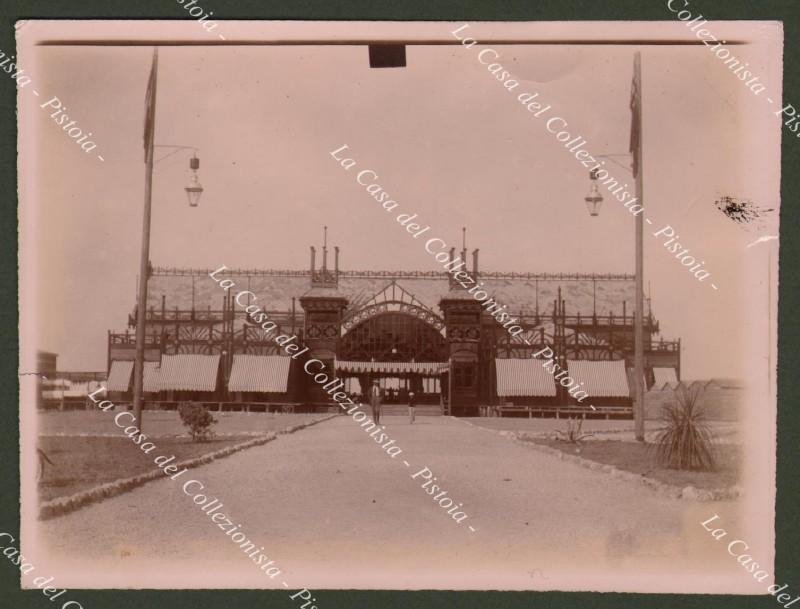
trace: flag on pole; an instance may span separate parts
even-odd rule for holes
[[[640,169],[639,164],[641,141],[641,53],[636,52],[634,60],[634,71],[633,75],[630,101],[631,117],[630,144],[629,150],[632,156],[632,170],[634,178],[636,178]]]
[[[149,160],[153,152],[153,144],[155,121],[156,95],[157,83],[158,53],[157,46],[154,50],[152,63],[145,100],[144,139],[144,156],[146,164]]]

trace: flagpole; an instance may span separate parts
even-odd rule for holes
[[[145,159],[146,163],[144,205],[137,312],[136,335],[136,350],[134,372],[133,413],[140,432],[143,426],[142,417],[143,375],[146,329],[146,310],[148,294],[149,263],[152,188],[154,157],[154,136],[158,57],[158,47],[154,51],[147,96],[144,139],[145,143]]]
[[[634,410],[635,436],[637,441],[644,441],[644,378],[643,309],[644,305],[643,282],[643,210],[635,216],[635,296],[634,343],[634,377],[635,397]],[[633,152],[634,160],[636,187],[636,196],[640,205],[644,206],[643,191],[643,161],[642,104],[641,53],[637,51],[634,60],[634,78],[638,85],[638,111],[635,110],[633,128],[637,130],[637,146]]]

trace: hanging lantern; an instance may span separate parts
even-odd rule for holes
[[[190,183],[185,189],[191,207],[198,207],[200,197],[203,191],[203,189],[199,182],[197,171],[199,168],[199,159],[195,154],[190,160],[190,168],[191,170]]]
[[[596,179],[597,181],[597,175],[595,171],[590,172],[591,186],[590,190],[584,200],[585,200],[588,210],[591,216],[598,216],[600,208],[603,202],[603,198],[597,186]]]

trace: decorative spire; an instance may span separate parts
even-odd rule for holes
[[[327,226],[324,226],[323,243],[323,257],[322,270],[323,274],[327,272]]]
[[[327,266],[328,245],[327,244],[327,232],[328,226],[323,226],[322,266],[318,269],[314,269],[314,260],[315,248],[311,246],[312,258],[311,279],[312,287],[330,287],[335,288],[338,284],[338,277],[339,271],[338,267],[339,259],[339,249],[337,245],[334,249],[335,251],[334,271],[329,270]]]

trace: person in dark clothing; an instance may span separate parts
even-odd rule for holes
[[[378,381],[374,380],[370,391],[370,402],[374,421],[377,426],[380,422],[381,406],[382,399],[381,392]]]

